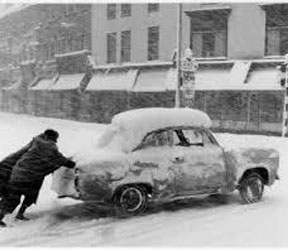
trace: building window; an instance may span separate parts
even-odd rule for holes
[[[86,35],[84,30],[81,30],[81,33],[79,30],[79,38],[78,42],[79,42],[78,46],[79,50],[81,50],[85,49],[85,47]]]
[[[157,3],[149,3],[148,6],[148,13],[154,12],[158,12],[159,10],[159,4]]]
[[[50,45],[50,51],[51,55],[50,53],[50,59],[53,59],[55,54],[55,41],[51,40],[53,41],[50,41],[49,47]]]
[[[131,4],[121,4],[121,17],[124,17],[131,16]]]
[[[202,52],[202,57],[213,57],[215,53],[215,34],[213,33],[204,33],[202,36],[202,47],[203,45]]]
[[[65,14],[67,15],[74,14],[75,10],[75,5],[73,4],[66,4],[65,7]]]
[[[107,63],[116,63],[117,44],[116,36],[116,32],[112,33],[108,33],[107,36]]]
[[[39,41],[40,39],[40,35],[41,37],[40,33],[41,31],[40,27],[35,27],[32,32],[33,33],[32,36],[32,40],[35,41]]]
[[[128,31],[122,31],[121,34],[121,62],[129,62],[131,58],[131,31],[127,30]]]
[[[230,9],[223,9],[219,10],[209,10],[193,12],[189,12],[188,14],[190,17],[191,22],[190,27],[190,46],[194,53],[195,57],[221,57],[226,56],[227,52],[227,28],[228,14],[230,13]]]
[[[155,60],[159,59],[159,26],[148,27],[148,60]]]
[[[107,4],[107,19],[109,20],[116,19],[116,4]]]
[[[56,52],[57,54],[61,54],[62,53],[61,49],[62,39],[63,38],[57,37],[56,46]]]
[[[288,53],[288,22],[287,18],[288,12],[288,4],[274,4],[268,5],[263,7],[266,12],[266,39],[265,54],[269,56],[270,55],[284,55]]]
[[[69,32],[66,37],[67,41],[67,46],[66,51],[69,52],[73,51],[72,42],[73,44],[73,38],[71,34]]]

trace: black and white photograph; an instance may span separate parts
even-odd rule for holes
[[[147,247],[151,248],[248,247],[288,247],[287,226],[288,214],[288,2],[282,1],[168,1],[103,1],[97,0],[48,2],[37,0],[22,2],[0,0],[0,247],[81,247]]]

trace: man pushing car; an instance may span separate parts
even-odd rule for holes
[[[44,133],[33,138],[33,140],[20,150],[10,155],[0,162],[0,178],[2,179],[0,188],[0,192],[2,196],[2,200],[0,202],[0,226],[5,227],[7,224],[2,221],[6,214],[12,213],[20,203],[22,194],[25,196],[23,203],[16,217],[20,219],[25,219],[24,214],[25,210],[34,203],[36,203],[38,195],[45,177],[62,166],[70,168],[74,168],[75,162],[70,159],[65,157],[59,152],[56,144],[59,136],[58,132],[48,128]]]

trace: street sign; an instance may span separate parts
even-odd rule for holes
[[[182,83],[182,87],[184,96],[187,100],[188,99],[194,100],[195,94],[195,72],[198,68],[198,64],[194,58],[193,57],[193,52],[189,48],[185,50],[185,55],[181,60]]]
[[[195,93],[195,76],[194,72],[182,72],[182,87],[184,92],[185,98],[192,99],[194,99]]]

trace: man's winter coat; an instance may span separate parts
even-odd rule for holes
[[[0,163],[0,179],[1,183],[9,180],[12,170],[12,169],[16,164],[19,159],[28,151],[32,144],[32,140],[31,142],[16,152],[11,154],[3,159]]]
[[[58,150],[56,143],[52,140],[48,140],[45,136],[38,136],[33,139],[32,144],[28,151],[18,160],[15,166],[12,171],[9,183],[10,188],[18,191],[24,194],[28,194],[32,192],[36,189],[40,187],[46,175],[51,173],[62,166],[65,166],[69,167],[72,161],[63,156]]]
[[[19,159],[27,152],[32,145],[32,141],[23,147],[19,150],[14,153],[11,154],[3,159],[0,163],[0,196],[2,196],[5,191],[5,189],[10,178],[11,173],[13,168],[16,164]]]
[[[15,165],[12,170],[9,182],[9,188],[14,191],[27,195],[34,197],[34,202],[36,202],[38,194],[45,176],[53,172],[62,166],[73,167],[70,160],[62,155],[58,150],[56,143],[53,141],[48,139],[43,135],[38,136],[33,139],[29,148],[20,158]]]

